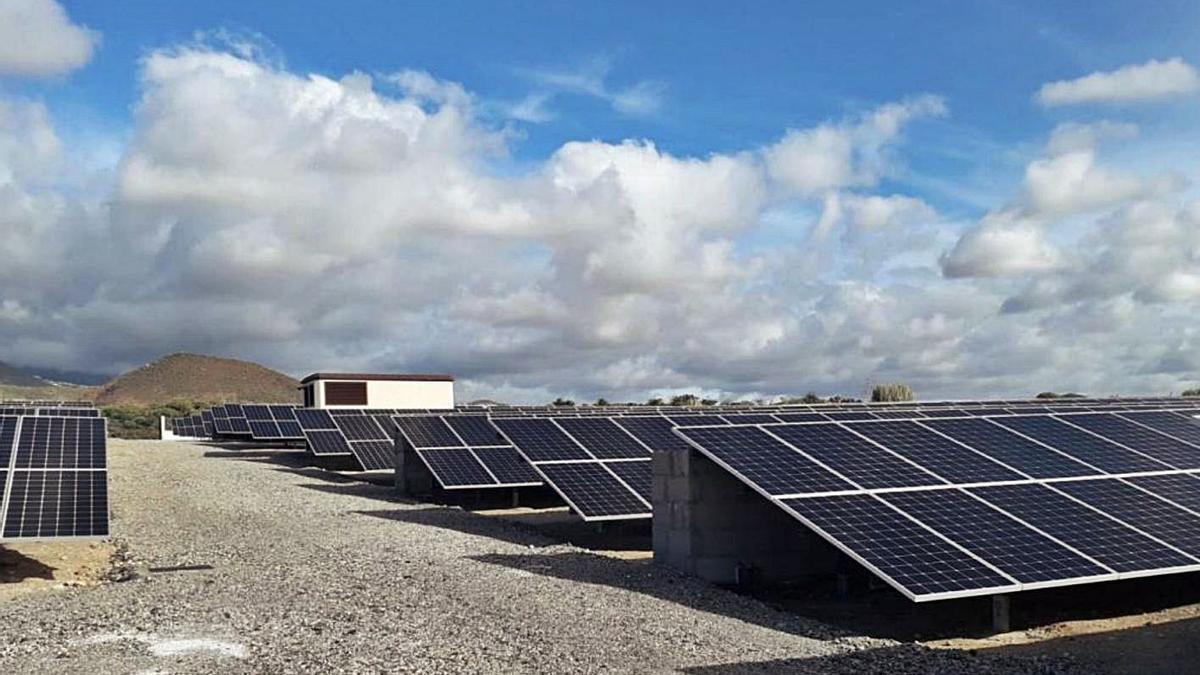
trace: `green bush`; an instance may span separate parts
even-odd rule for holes
[[[149,406],[134,406],[124,405],[102,407],[102,413],[108,420],[108,432],[110,437],[129,439],[159,439],[159,417],[173,418],[193,415],[219,404],[215,402],[178,400]]]
[[[1182,396],[1187,397],[1195,397],[1200,396],[1200,388],[1192,388],[1194,389],[1189,389],[1182,392]]]
[[[877,385],[872,389],[871,398],[871,402],[896,402],[913,401],[915,397],[913,390],[908,385],[899,383]]]

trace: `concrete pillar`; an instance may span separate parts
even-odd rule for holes
[[[696,450],[655,451],[653,462],[653,545],[655,562],[713,582],[725,584],[786,581],[809,575],[834,573],[837,559],[836,550],[794,519]]]
[[[992,596],[992,617],[993,631],[997,633],[1003,633],[1011,630],[1011,596],[1004,594]]]

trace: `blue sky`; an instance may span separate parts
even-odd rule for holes
[[[1182,1],[1145,7],[1121,3],[875,3],[572,3],[295,3],[0,0],[14,33],[0,53],[0,110],[16,121],[0,128],[0,179],[15,190],[9,258],[39,260],[70,283],[34,282],[13,272],[0,303],[0,337],[13,347],[0,359],[44,367],[111,372],[180,348],[255,358],[297,374],[321,368],[452,370],[479,394],[533,400],[552,394],[627,396],[697,387],[722,396],[767,396],[799,389],[851,393],[868,381],[901,378],[943,395],[1020,394],[1027,386],[1159,392],[1189,385],[1200,339],[1184,318],[1200,295],[1196,225],[1200,6]],[[217,277],[211,270],[222,241],[254,242]],[[151,330],[133,321],[158,303],[172,308]],[[242,315],[263,310],[277,317],[268,331]],[[87,242],[77,251],[51,243],[62,237]],[[386,326],[367,318],[394,312]]]

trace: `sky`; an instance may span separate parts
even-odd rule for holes
[[[459,397],[530,403],[556,398],[632,400],[683,392],[734,400],[814,393],[862,396],[875,383],[906,382],[923,398],[1026,396],[1045,390],[1168,395],[1200,384],[1200,6],[1195,3],[970,3],[684,3],[386,2],[294,3],[0,0],[0,362],[43,369],[115,374],[175,351],[190,351],[255,360],[297,376],[317,371],[446,372],[457,376]]]

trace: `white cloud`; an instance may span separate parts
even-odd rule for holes
[[[488,124],[472,91],[428,73],[408,70],[382,84],[359,72],[337,78],[299,73],[248,56],[191,46],[151,53],[143,61],[132,136],[107,180],[74,181],[78,149],[63,145],[44,106],[0,98],[0,289],[0,338],[6,361],[76,370],[117,370],[171,351],[192,350],[235,355],[301,373],[323,368],[451,371],[460,377],[465,395],[543,401],[551,397],[643,399],[652,391],[702,390],[721,396],[860,392],[867,381],[905,380],[925,396],[1029,393],[1051,387],[1103,392],[1167,391],[1185,380],[1173,355],[1193,344],[1200,207],[1178,207],[1175,193],[1115,207],[1115,215],[1092,216],[1080,233],[1056,231],[1053,218],[1028,213],[1024,190],[954,244],[947,234],[963,229],[917,197],[876,187],[896,168],[906,122],[945,111],[939,98],[911,99],[786,135],[768,146],[698,157],[675,155],[648,140],[568,142],[520,174],[492,168],[507,155],[513,136]],[[1046,158],[1093,148],[1097,129],[1059,133]],[[846,141],[796,150],[787,139],[818,139],[824,133]],[[1151,342],[1171,347],[1130,356],[1128,347]],[[826,238],[810,236],[825,217]]]
[[[637,82],[629,86],[614,88],[609,82],[613,62],[607,58],[595,58],[574,69],[528,68],[518,69],[518,73],[537,86],[540,90],[530,95],[536,97],[551,97],[558,94],[571,94],[591,97],[605,101],[616,111],[625,115],[642,116],[657,113],[662,107],[665,91],[665,84],[647,80]]]
[[[1044,236],[1040,228],[1009,213],[997,213],[987,217],[976,227],[968,231],[942,259],[942,269],[948,277],[991,277],[1051,271],[1063,265],[1063,256]]]
[[[787,189],[806,195],[818,194],[830,190],[875,184],[885,172],[887,159],[885,148],[897,139],[904,125],[915,118],[945,115],[946,107],[942,98],[926,95],[898,103],[888,104],[866,114],[852,123],[827,123],[811,129],[789,130],[782,139],[765,150],[765,160],[771,177]]]
[[[1,0],[0,5],[0,75],[37,76],[59,75],[79,68],[89,61],[99,40],[99,34],[85,27],[72,23],[63,7],[54,0]]]
[[[1037,94],[1037,100],[1045,106],[1059,106],[1086,103],[1135,102],[1156,100],[1193,93],[1200,91],[1200,75],[1194,67],[1177,57],[1165,61],[1151,60],[1143,64],[1125,66],[1113,71],[1097,71],[1077,79],[1056,81],[1044,84]]]

